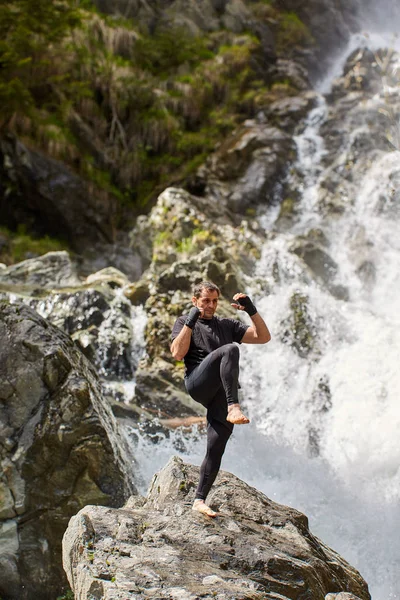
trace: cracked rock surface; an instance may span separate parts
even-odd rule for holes
[[[220,472],[208,499],[209,503],[219,514],[214,520],[191,510],[199,469],[174,456],[154,478],[146,498],[134,497],[121,509],[87,506],[71,519],[63,540],[63,563],[76,600],[182,599],[257,600],[324,600],[327,594],[332,598],[349,598],[370,599],[367,585],[358,572],[310,532],[307,517],[294,509],[277,504],[230,473]]]
[[[96,372],[72,340],[62,331],[49,323],[29,307],[21,303],[10,304],[0,300],[0,585],[0,596],[9,600],[24,600],[36,597],[42,600],[55,600],[65,580],[61,562],[61,539],[70,517],[89,502],[119,507],[133,490],[126,478],[131,469],[125,463],[115,419],[110,408],[104,400]]]

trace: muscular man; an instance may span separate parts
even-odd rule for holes
[[[185,387],[192,398],[207,408],[207,452],[200,469],[200,479],[192,509],[212,517],[217,514],[204,502],[218,473],[226,444],[232,432],[234,424],[249,424],[249,419],[242,413],[238,398],[239,354],[238,343],[261,344],[267,343],[271,337],[268,328],[249,297],[242,293],[235,294],[231,305],[238,310],[245,310],[249,315],[253,325],[248,326],[235,319],[214,317],[217,308],[220,291],[217,286],[209,282],[202,282],[194,287],[192,300],[193,306],[188,315],[183,315],[176,320],[171,335],[171,351],[174,358],[185,362]]]

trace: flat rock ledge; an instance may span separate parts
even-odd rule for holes
[[[209,503],[219,514],[217,518],[211,519],[191,510],[199,469],[174,456],[153,479],[147,497],[132,496],[122,509],[87,506],[71,519],[63,540],[63,564],[76,600],[180,599],[255,600],[261,599],[280,600],[371,600],[367,585],[358,572],[336,553],[309,532],[307,517],[294,509],[277,504],[230,473],[220,472],[209,498]]]

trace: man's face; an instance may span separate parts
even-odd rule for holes
[[[192,301],[195,307],[196,306],[202,311],[201,317],[206,319],[210,319],[213,317],[218,305],[218,292],[214,290],[203,289],[199,298],[192,297]]]

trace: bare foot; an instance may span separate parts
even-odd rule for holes
[[[213,511],[210,507],[205,504],[204,500],[200,499],[195,499],[194,504],[193,502],[192,510],[196,511],[211,517],[216,517],[217,513]]]
[[[228,406],[228,410],[227,421],[233,424],[247,424],[250,422],[248,418],[243,414],[238,403],[236,403]]]

